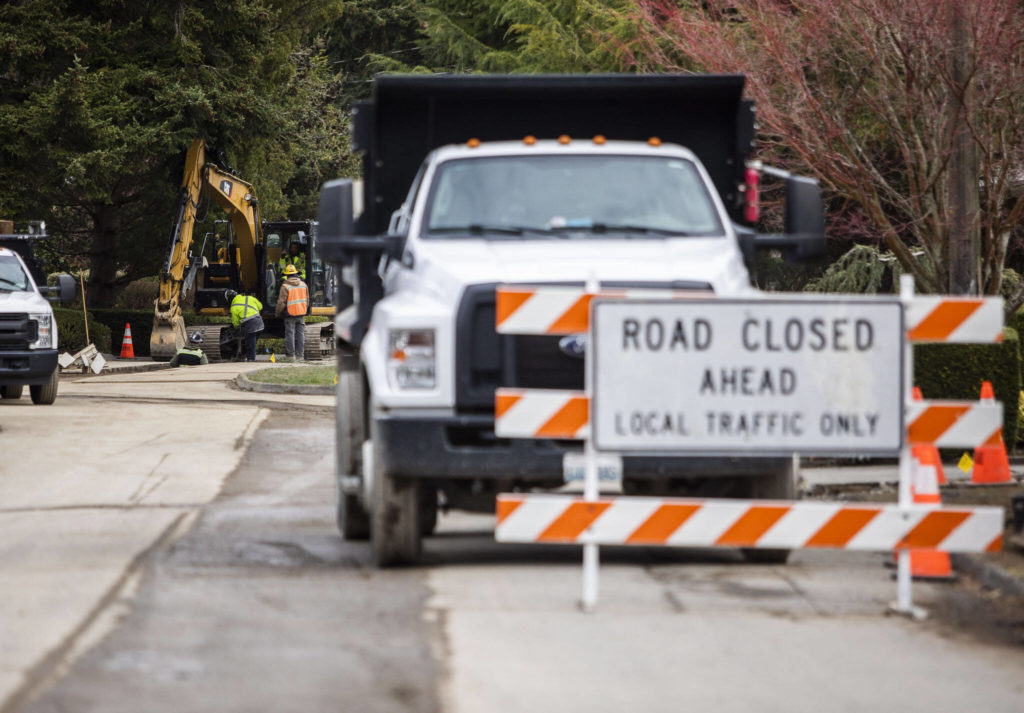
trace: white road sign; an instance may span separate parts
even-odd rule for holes
[[[903,309],[898,301],[870,299],[766,299],[750,301],[715,300],[594,300],[592,318],[594,372],[591,421],[596,449],[611,452],[745,455],[791,453],[892,455],[898,452],[903,440]]]

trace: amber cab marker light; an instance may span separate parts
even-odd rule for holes
[[[648,140],[648,144],[653,147],[659,147],[662,143],[659,137],[650,137]]]
[[[479,147],[481,142],[478,138],[470,138],[467,142],[467,147],[471,148],[475,148]]]
[[[603,145],[607,142],[605,136],[599,134],[593,137],[593,143],[596,145]]]
[[[572,141],[569,135],[564,134],[559,136],[557,140],[559,144],[563,145],[567,145]]]
[[[535,136],[531,135],[528,135],[523,138],[523,143],[526,145],[531,146],[535,145],[537,140]]]

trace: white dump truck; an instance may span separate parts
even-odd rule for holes
[[[74,280],[68,275],[59,276],[57,288],[46,287],[45,275],[37,265],[32,247],[33,242],[46,237],[44,223],[34,221],[24,230],[15,233],[12,221],[0,221],[0,396],[4,399],[19,399],[28,385],[33,404],[52,404],[56,397],[59,383],[57,326],[48,297],[55,295],[65,303],[73,299],[75,292]]]
[[[753,292],[748,266],[756,248],[773,248],[795,258],[819,253],[824,245],[821,194],[815,181],[772,170],[784,185],[786,229],[782,234],[758,234],[754,226],[759,173],[748,161],[754,140],[754,108],[743,96],[743,76],[418,76],[377,77],[372,101],[356,106],[353,146],[363,154],[362,184],[341,180],[326,183],[320,199],[321,255],[342,266],[351,286],[336,297],[339,344],[338,433],[338,524],[346,539],[370,538],[379,566],[414,561],[437,520],[437,508],[493,509],[495,492],[559,487],[566,483],[570,454],[581,450],[576,441],[503,439],[495,436],[495,388],[583,389],[585,340],[582,336],[502,335],[495,327],[497,285],[554,285],[691,290],[738,297]],[[790,498],[794,489],[790,458],[626,456],[620,462],[622,488],[631,493]],[[786,551],[750,550],[750,558],[784,560]],[[364,206],[356,222],[352,207]]]

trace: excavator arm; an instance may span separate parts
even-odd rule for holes
[[[204,191],[227,213],[231,221],[239,253],[239,280],[242,291],[257,290],[258,274],[256,247],[261,239],[258,205],[253,186],[205,159],[205,146],[202,139],[195,139],[188,150],[182,184],[179,194],[177,212],[168,247],[167,258],[160,275],[160,292],[155,304],[155,314],[150,346],[152,358],[159,360],[168,360],[186,343],[185,326],[180,304],[193,238],[193,232],[198,208]]]

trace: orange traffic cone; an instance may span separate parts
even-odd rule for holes
[[[947,484],[947,480],[943,468],[938,449],[934,444],[917,444],[912,446],[912,455],[922,467],[934,467],[936,471],[937,481],[939,485],[943,485]],[[920,388],[915,386],[912,391],[913,400],[919,401],[923,400],[922,392]]]
[[[126,323],[120,354],[120,358],[125,359],[129,359],[134,358],[134,354],[130,323]]]
[[[974,454],[974,465],[972,471],[972,484],[991,484],[1004,483],[1012,481],[1006,448],[1003,439],[1000,429],[990,441],[976,448]],[[994,400],[994,394],[991,382],[985,380],[982,384],[980,397],[982,401],[989,401]]]
[[[948,552],[937,550],[912,550],[910,553],[911,573],[914,578],[935,579],[950,579],[954,576]],[[941,505],[941,496],[935,467],[919,460],[915,453],[912,474],[911,490],[914,504]]]

